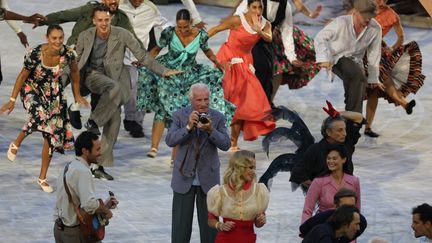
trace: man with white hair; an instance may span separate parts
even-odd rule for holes
[[[173,120],[166,137],[166,142],[168,146],[177,148],[172,175],[171,186],[173,190],[172,227],[172,243],[185,243],[190,241],[191,235],[195,200],[197,205],[198,218],[201,242],[214,242],[216,235],[216,230],[209,227],[207,223],[208,212],[206,202],[207,192],[215,185],[220,183],[220,162],[218,154],[218,149],[226,151],[230,148],[231,144],[225,123],[225,118],[223,114],[215,110],[209,108],[209,101],[210,91],[206,84],[198,83],[191,86],[189,98],[191,105],[178,110],[172,114]]]

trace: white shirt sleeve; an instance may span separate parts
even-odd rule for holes
[[[380,27],[379,31],[367,50],[368,70],[368,83],[372,84],[380,82],[379,81],[379,68],[381,57],[382,32],[381,28]]]
[[[18,21],[8,20],[6,20],[7,23],[10,27],[12,29],[16,32],[14,33],[18,33],[22,32],[22,30],[18,24]],[[0,3],[0,7],[4,8],[4,9],[9,11],[10,9],[6,1],[7,0],[1,0]]]
[[[287,2],[285,13],[285,18],[283,22],[280,27],[282,40],[285,52],[285,54],[289,61],[291,62],[297,59],[296,53],[295,52],[295,48],[293,34],[293,20],[291,7],[289,3]]]
[[[315,49],[316,55],[316,61],[317,63],[324,62],[333,62],[333,55],[330,48],[330,41],[333,39],[337,32],[339,27],[338,18],[337,18],[331,22],[324,27],[321,31],[319,31],[314,40]]]
[[[202,22],[202,20],[194,3],[193,0],[181,0],[183,4],[191,13],[194,24],[198,24],[198,23]]]
[[[247,10],[247,0],[242,0],[242,1],[238,6],[234,14],[232,15],[240,15],[241,13],[245,13]]]

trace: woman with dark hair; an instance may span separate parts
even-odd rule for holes
[[[331,209],[335,209],[334,200],[334,195],[342,188],[346,188],[355,191],[357,196],[356,207],[360,209],[360,185],[359,180],[356,176],[350,175],[346,162],[347,161],[348,151],[343,145],[336,145],[328,150],[326,162],[327,164],[327,168],[323,175],[314,179],[306,195],[302,216],[302,223],[311,217],[316,204],[318,204],[318,212],[322,212]]]
[[[47,43],[39,45],[34,48],[26,55],[23,68],[18,76],[8,103],[4,104],[1,108],[1,113],[6,112],[9,114],[13,111],[18,93],[20,93],[24,108],[26,109],[30,116],[28,121],[23,127],[15,141],[11,142],[7,153],[7,157],[10,161],[14,161],[19,148],[23,140],[34,131],[40,131],[44,139],[42,151],[42,161],[40,174],[37,181],[40,187],[46,192],[52,192],[53,188],[47,183],[46,178],[49,165],[54,151],[64,153],[64,149],[71,149],[73,145],[73,135],[69,119],[67,115],[67,102],[61,77],[65,68],[69,66],[71,72],[73,93],[74,93],[75,102],[89,107],[88,103],[80,94],[79,74],[75,51],[71,48],[63,44],[64,38],[64,32],[60,25],[50,25],[47,29],[46,37]]]
[[[230,30],[228,40],[221,47],[217,55],[218,60],[227,66],[224,77],[223,83],[225,98],[237,106],[231,126],[231,147],[230,151],[235,151],[239,150],[237,143],[240,132],[243,131],[243,136],[244,140],[249,141],[257,140],[258,136],[267,134],[275,128],[275,121],[268,120],[264,120],[267,114],[271,112],[271,107],[264,91],[259,81],[255,75],[255,70],[253,66],[252,48],[261,39],[267,42],[272,42],[271,26],[269,22],[262,16],[263,6],[260,0],[248,0],[247,13],[229,17],[220,24],[214,27],[209,30],[209,37],[213,36],[219,32],[226,30]]]
[[[154,120],[152,130],[152,139],[151,148],[147,156],[153,158],[157,155],[157,151],[164,128],[171,123],[171,116],[173,112],[189,104],[188,93],[191,85],[198,83],[205,83],[210,89],[210,107],[222,113],[226,116],[227,120],[231,120],[235,107],[224,99],[224,95],[222,87],[223,67],[217,60],[215,55],[208,45],[208,36],[205,30],[201,30],[192,26],[192,20],[189,11],[185,9],[182,9],[177,12],[176,19],[176,26],[164,29],[158,43],[150,52],[153,57],[157,56],[163,48],[168,46],[168,53],[156,58],[160,63],[168,68],[173,68],[184,72],[174,77],[166,78],[160,77],[145,68],[140,68],[139,73],[137,103],[138,110],[150,110],[155,112]],[[215,64],[216,68],[196,63],[196,56],[200,48],[209,59]]]
[[[207,194],[207,204],[209,215],[208,223],[210,227],[214,227],[219,231],[216,238],[216,243],[235,243],[239,242],[244,243],[253,243],[257,240],[254,231],[254,225],[259,228],[263,226],[266,222],[265,210],[267,209],[269,198],[269,193],[266,187],[263,183],[256,183],[256,162],[254,153],[246,150],[238,151],[230,158],[228,167],[223,178],[223,184],[214,186]],[[219,217],[223,217],[223,222],[219,222]]]
[[[380,71],[379,80],[384,84],[384,90],[376,89],[367,89],[367,102],[366,117],[368,122],[364,134],[371,137],[376,137],[380,136],[371,129],[378,103],[378,98],[383,97],[390,103],[402,106],[408,115],[412,114],[413,109],[416,104],[415,100],[407,101],[406,97],[411,93],[415,94],[420,89],[424,82],[425,77],[422,73],[422,56],[418,44],[414,40],[404,45],[404,31],[399,17],[396,12],[387,5],[387,0],[376,0],[378,10],[375,19],[380,25],[382,29],[382,36],[385,37],[393,28],[397,36],[397,40],[394,45],[389,46],[383,41],[381,50]]]

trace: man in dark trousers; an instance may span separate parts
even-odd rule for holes
[[[194,211],[194,205],[196,200],[201,243],[213,243],[217,232],[214,228],[210,228],[208,224],[208,213],[206,200],[208,191],[215,185],[220,184],[220,162],[218,154],[218,149],[225,151],[229,149],[231,144],[225,123],[225,119],[224,115],[217,111],[209,108],[209,101],[210,92],[206,84],[199,83],[191,86],[189,98],[192,104],[173,113],[173,120],[166,137],[166,142],[168,146],[177,148],[172,176],[171,186],[173,190],[172,227],[171,239],[172,243],[189,243],[191,236]]]
[[[95,177],[109,180],[113,180],[112,176],[105,172],[103,166],[113,166],[114,161],[113,148],[118,136],[121,120],[121,106],[130,100],[130,78],[128,68],[123,64],[126,48],[128,48],[142,65],[159,75],[167,77],[179,73],[179,71],[174,71],[166,68],[157,62],[143,49],[131,32],[123,28],[111,26],[111,18],[110,9],[104,5],[99,5],[94,8],[92,16],[95,27],[90,28],[84,31],[79,35],[76,47],[76,51],[78,56],[78,67],[82,77],[81,81],[90,92],[101,97],[99,101],[92,111],[86,126],[88,130],[96,133],[99,131],[99,127],[103,127],[102,140],[102,154],[99,162],[99,166],[92,165],[92,170]]]

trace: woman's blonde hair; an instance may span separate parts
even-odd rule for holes
[[[241,190],[246,181],[244,180],[243,175],[247,168],[254,165],[255,159],[255,155],[252,151],[242,150],[234,153],[234,155],[230,158],[228,167],[223,178],[224,184],[231,185],[234,189],[236,193]],[[253,180],[256,181],[256,173]]]

